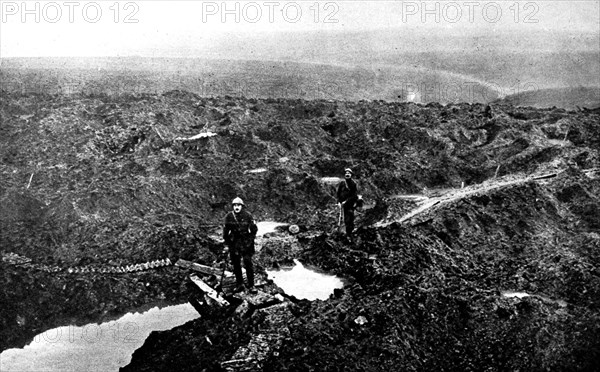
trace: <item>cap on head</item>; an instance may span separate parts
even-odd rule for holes
[[[348,173],[353,174],[352,170],[350,168],[346,168],[344,171],[344,173]]]
[[[242,199],[238,197],[237,197],[232,201],[232,205],[238,204],[240,205],[244,205],[244,203]]]

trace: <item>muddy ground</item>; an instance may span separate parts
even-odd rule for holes
[[[12,252],[31,259],[33,266],[21,267],[7,260],[2,265],[0,348],[21,347],[36,334],[57,326],[110,319],[147,303],[179,303],[194,295],[185,270],[171,266],[134,273],[67,273],[73,266],[119,266],[167,258],[174,262],[180,258],[213,265],[222,246],[215,235],[232,198],[241,195],[257,219],[299,224],[303,233],[293,236],[283,232],[267,238],[256,258],[260,270],[291,262],[294,258],[345,278],[347,285],[326,301],[293,301],[281,345],[262,362],[264,370],[564,370],[593,371],[600,361],[600,181],[598,177],[600,138],[600,112],[583,109],[574,111],[460,104],[443,106],[375,101],[346,102],[202,97],[177,90],[163,95],[95,96],[0,95],[0,245],[3,256]],[[260,312],[240,319],[228,311],[209,310],[200,318],[170,331],[152,333],[126,370],[216,370],[272,320]],[[352,166],[367,204],[358,215],[357,243],[349,247],[334,231],[337,215],[332,186],[320,178],[338,176],[345,166]],[[396,196],[414,193],[432,198],[454,195],[411,218],[401,219],[422,203]],[[527,292],[532,296],[520,298],[502,296],[505,291]],[[43,264],[63,269],[54,273],[37,269]],[[194,140],[185,140],[204,131],[216,135]],[[555,173],[555,177],[535,180],[528,177]]]

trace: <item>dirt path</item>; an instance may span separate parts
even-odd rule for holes
[[[483,193],[503,187],[513,185],[520,184],[532,181],[541,181],[555,177],[565,170],[561,170],[551,173],[514,177],[506,178],[498,180],[494,179],[483,183],[466,187],[462,189],[456,189],[450,190],[439,196],[430,198],[424,195],[399,195],[394,198],[413,200],[423,204],[404,215],[400,219],[384,222],[379,222],[374,225],[377,227],[385,227],[395,222],[404,223],[410,220],[414,217],[442,203],[446,203],[479,193]],[[583,171],[591,174],[598,170],[593,170]]]

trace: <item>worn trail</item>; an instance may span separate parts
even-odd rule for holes
[[[406,223],[415,217],[438,205],[461,199],[468,196],[486,192],[508,186],[534,181],[543,181],[557,176],[566,170],[560,170],[556,172],[522,177],[512,178],[505,180],[495,180],[487,181],[481,184],[466,187],[462,189],[458,189],[447,192],[440,196],[431,198],[419,195],[410,195],[408,199],[416,201],[423,204],[396,220],[390,221],[381,221],[375,224],[375,227],[386,227],[393,223]],[[581,171],[590,178],[594,178],[594,174],[598,172],[598,169],[591,169]]]

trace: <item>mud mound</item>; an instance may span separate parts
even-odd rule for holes
[[[600,167],[598,112],[464,104],[428,105],[374,101],[344,102],[225,97],[207,98],[178,90],[161,95],[103,96],[1,95],[0,100],[0,206],[0,249],[31,258],[36,265],[126,265],[132,262],[182,258],[211,265],[222,247],[214,238],[234,196],[242,197],[257,220],[272,220],[302,225],[301,235],[265,238],[258,260],[260,269],[298,259],[344,277],[350,284],[328,301],[296,302],[289,337],[267,361],[269,369],[310,369],[499,370],[591,369],[597,354],[599,279],[598,267],[600,185],[592,170]],[[64,273],[34,272],[3,262],[2,348],[18,345],[39,332],[73,319],[108,316],[157,298],[176,302],[187,298],[185,271],[171,267],[112,279],[100,273],[73,278]],[[171,332],[155,334],[133,360],[132,369],[212,368],[230,357],[263,324],[260,317],[238,320],[216,312]],[[346,167],[352,167],[368,208],[357,214],[357,243],[349,247],[334,233],[338,217],[333,179]],[[427,208],[416,218],[394,223],[420,203],[398,197],[401,193],[433,198],[464,186],[478,190]],[[553,172],[548,179],[487,188],[491,182]],[[503,291],[523,291],[531,295],[525,298],[504,297]]]
[[[560,184],[582,180],[566,175],[545,185],[527,184],[504,188],[450,203],[430,212],[431,221],[412,228],[392,224],[384,228],[359,230],[359,251],[351,250],[323,236],[312,241],[300,257],[304,260],[355,280],[342,297],[330,299],[327,303],[316,303],[290,326],[291,338],[277,358],[272,358],[270,367],[277,369],[299,369],[303,368],[365,370],[395,369],[410,370],[442,370],[523,369],[592,370],[598,358],[598,341],[594,335],[598,330],[598,303],[600,284],[597,259],[582,252],[581,246],[598,246],[597,233],[582,238],[579,229],[569,223],[568,204],[555,205],[554,189]],[[502,290],[515,290],[544,295],[519,298],[505,297]],[[367,323],[359,324],[355,319],[364,316]]]
[[[278,254],[281,261],[292,255],[305,262],[344,277],[348,285],[325,301],[299,301],[293,309],[294,318],[286,324],[289,334],[276,353],[271,354],[263,368],[267,370],[458,370],[510,369],[593,370],[599,356],[597,334],[600,317],[596,300],[599,296],[598,255],[589,255],[600,242],[598,233],[581,233],[587,226],[572,224],[568,203],[557,201],[555,191],[582,180],[583,175],[567,173],[549,181],[520,183],[486,191],[432,208],[418,225],[392,223],[383,227],[358,229],[356,245],[349,246],[325,234],[299,239],[302,247],[276,253],[283,248],[274,241],[265,247],[264,256],[271,260]],[[206,334],[205,321],[199,320],[163,337],[156,336],[145,345],[140,353],[152,359],[133,358],[132,367],[167,369],[169,365],[180,363],[167,350],[180,350],[199,343],[188,340],[191,334]],[[206,367],[215,360],[226,360],[233,354],[229,346],[219,347],[200,341],[200,350],[191,355],[178,357],[190,361],[190,365]],[[263,326],[260,316],[237,322],[239,328],[218,334],[225,342],[246,337]],[[516,297],[509,293],[515,291],[529,294]],[[214,325],[212,330],[222,329],[223,325]],[[163,343],[163,339],[170,340],[170,347]],[[550,230],[559,240],[547,235]],[[209,350],[217,354],[206,355]]]

